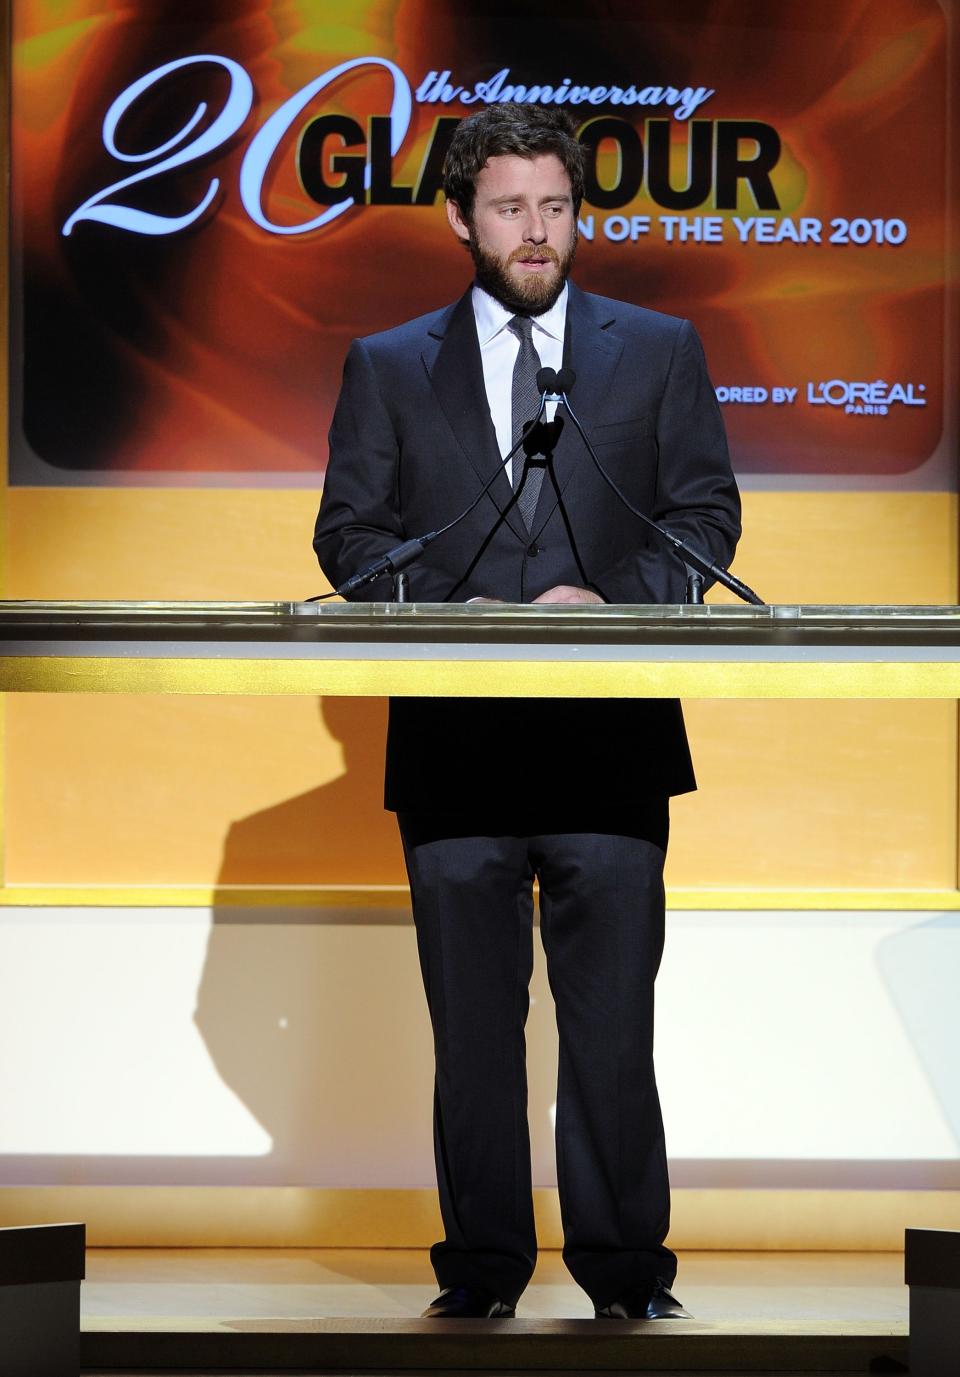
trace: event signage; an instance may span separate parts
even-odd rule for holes
[[[248,215],[259,227],[274,234],[301,234],[317,230],[354,205],[431,205],[441,190],[443,157],[459,118],[438,120],[426,149],[416,186],[394,184],[392,163],[410,127],[413,97],[407,77],[392,61],[361,56],[330,69],[293,94],[264,123],[250,143],[240,168],[240,196]],[[175,234],[195,224],[210,207],[221,183],[213,177],[199,203],[185,215],[159,215],[109,199],[141,183],[192,164],[227,144],[243,125],[255,100],[252,80],[240,64],[223,55],[203,54],[168,62],[132,82],[111,104],[103,123],[103,146],[114,159],[129,163],[156,160],[151,166],[93,193],[67,219],[62,232],[68,236],[79,221],[93,221],[146,235]],[[677,209],[702,205],[709,198],[718,209],[736,209],[739,183],[744,180],[758,209],[780,208],[770,177],[780,154],[780,139],[772,127],[757,121],[694,121],[690,129],[688,186],[677,190],[670,181],[670,120],[647,121],[646,185],[652,202]],[[296,152],[297,174],[308,197],[329,209],[295,226],[272,222],[262,208],[264,180],[280,144],[309,104],[339,78],[382,66],[394,80],[392,113],[369,118],[369,135],[357,121],[338,114],[315,116],[301,131]],[[189,66],[219,64],[231,79],[225,104],[208,127],[200,129],[207,107],[202,101],[180,130],[155,149],[123,152],[116,142],[118,124],[137,101],[166,78]],[[611,207],[629,204],[639,193],[644,176],[644,144],[641,134],[625,119],[602,117],[587,122],[578,135],[586,151],[586,200],[593,205]],[[549,104],[668,104],[681,121],[714,92],[705,89],[582,87],[565,79],[561,86],[533,88]],[[515,88],[502,85],[506,69],[491,82],[479,83],[472,94],[441,84],[450,73],[431,73],[416,91],[417,101],[516,99]],[[614,187],[602,187],[597,170],[598,152],[605,139],[617,146],[621,172]],[[333,185],[324,177],[324,153],[328,139],[345,146],[367,144],[365,153],[335,153],[330,161],[336,179]],[[756,221],[737,222],[740,237],[749,235]],[[756,147],[751,156],[741,156],[741,145],[749,139]],[[666,217],[670,238],[676,217]],[[518,88],[528,101],[531,92]]]
[[[451,302],[469,282],[469,265],[441,216],[443,160],[458,121],[482,105],[505,100],[568,110],[586,154],[575,279],[583,288],[692,319],[703,339],[739,477],[917,480],[950,445],[944,434],[944,326],[947,300],[946,27],[937,0],[879,0],[866,15],[849,0],[810,0],[802,20],[771,10],[744,24],[711,0],[692,0],[685,18],[640,16],[619,3],[552,17],[550,27],[503,26],[481,2],[465,11],[439,0],[419,27],[379,7],[358,11],[349,30],[333,22],[330,4],[240,0],[229,20],[160,0],[145,11],[100,0],[66,0],[54,10],[17,0],[12,15],[12,360],[10,475],[14,484],[319,484],[326,437],[349,341]]]

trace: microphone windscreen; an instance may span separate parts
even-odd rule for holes
[[[558,392],[565,393],[571,390],[576,380],[576,375],[574,369],[567,367],[562,367],[556,375],[555,387]]]
[[[557,373],[553,368],[547,367],[541,367],[536,374],[536,385],[539,393],[552,392],[556,389]]]

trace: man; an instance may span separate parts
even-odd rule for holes
[[[391,702],[385,806],[398,812],[436,1054],[434,1139],[445,1238],[430,1251],[441,1292],[425,1316],[512,1316],[536,1258],[527,1121],[524,1027],[532,962],[532,884],[539,879],[541,931],[557,1013],[560,1044],[556,1137],[565,1262],[601,1316],[656,1318],[686,1315],[671,1293],[677,1258],[664,1245],[670,1215],[665,1147],[653,1067],[653,984],[663,946],[663,864],[668,832],[668,796],[695,788],[679,705],[665,700],[404,700]],[[548,455],[501,463],[537,409],[536,370],[573,367],[577,413],[606,467],[634,504],[726,565],[739,535],[739,506],[718,406],[690,323],[580,292],[570,281],[583,187],[582,153],[565,113],[503,103],[462,120],[447,155],[444,186],[449,224],[473,257],[476,282],[455,305],[352,345],[331,430],[329,467],[314,542],[322,567],[335,587],[391,548],[457,517],[501,465],[493,486],[455,530],[435,541],[409,572],[412,600],[599,604],[681,602],[686,571],[614,497],[569,423]],[[390,599],[389,579],[367,587],[365,597]]]

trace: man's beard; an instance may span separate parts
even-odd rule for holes
[[[527,246],[516,249],[506,259],[484,247],[473,233],[467,244],[475,265],[477,280],[480,286],[512,313],[534,316],[542,315],[555,304],[565,285],[575,257],[578,235],[575,227],[568,247],[561,256],[551,247],[544,245],[534,248]],[[533,258],[548,260],[557,265],[557,272],[548,276],[533,272],[516,278],[509,273],[510,266],[516,262]]]

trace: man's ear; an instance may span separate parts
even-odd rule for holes
[[[470,238],[470,226],[463,216],[457,203],[448,199],[445,204],[449,223],[454,232],[463,243],[467,243]]]

